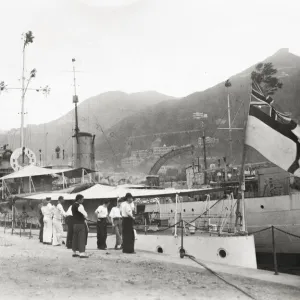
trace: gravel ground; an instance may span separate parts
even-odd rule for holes
[[[174,264],[167,261],[162,254],[159,261],[152,259],[153,255],[145,252],[140,252],[135,255],[125,254],[115,250],[104,251],[90,250],[91,257],[87,259],[72,258],[71,251],[63,247],[46,246],[38,242],[37,237],[33,238],[13,236],[8,233],[0,233],[0,299],[4,300],[9,299],[102,299],[182,299],[251,299],[245,295],[222,281],[211,273],[195,264],[196,267]],[[224,278],[252,295],[257,299],[300,299],[300,289],[248,278],[222,274]]]

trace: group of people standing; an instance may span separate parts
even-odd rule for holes
[[[63,197],[60,196],[58,200],[56,205],[51,204],[51,198],[46,198],[39,207],[40,218],[39,219],[40,227],[40,231],[39,238],[42,243],[50,245],[59,246],[63,243],[62,239],[63,231],[62,223],[63,219],[66,215],[62,205],[64,201]]]
[[[62,240],[63,230],[62,222],[64,217],[68,228],[66,243],[66,247],[73,250],[73,257],[89,258],[85,251],[86,249],[88,235],[87,214],[83,206],[84,198],[81,194],[77,194],[75,199],[75,203],[70,206],[66,213],[62,205],[64,201],[62,195],[58,199],[57,204],[51,204],[51,198],[46,198],[40,206],[40,234],[39,238],[41,243],[57,246],[64,244]],[[108,215],[108,208],[109,202],[105,200],[104,204],[98,207],[95,212],[97,216],[97,248],[100,250],[107,250],[106,242],[107,236],[107,223],[111,220],[116,236],[115,250],[123,249],[123,253],[134,253],[135,231],[133,227],[134,221],[134,217],[133,213],[134,209],[133,198],[131,194],[127,193],[122,202],[118,200],[117,206],[113,207]]]
[[[97,246],[99,250],[107,250],[106,238],[107,240],[107,223],[111,222],[116,235],[115,250],[123,250],[123,253],[135,253],[134,248],[135,237],[134,222],[134,217],[133,213],[134,209],[133,198],[131,194],[127,193],[123,199],[118,199],[117,206],[112,208],[109,214],[107,208],[109,204],[109,201],[105,201],[103,205],[99,206],[95,211],[97,218]]]

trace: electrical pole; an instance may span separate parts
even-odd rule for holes
[[[30,74],[25,87],[25,52],[27,46],[33,42],[34,37],[31,31],[26,32],[28,33],[23,34],[23,39],[22,60],[22,73],[21,80],[22,84],[21,88],[19,87],[7,87],[4,82],[0,82],[0,92],[6,90],[21,90],[21,116],[20,137],[20,146],[23,152],[25,148],[24,127],[24,116],[26,113],[24,112],[25,106],[25,97],[27,90],[33,90],[37,92],[41,91],[46,95],[50,93],[50,88],[47,86],[43,88],[28,88],[30,82],[32,78],[36,77],[36,69],[33,69],[30,73]],[[23,158],[23,162],[24,164],[24,160]]]
[[[26,39],[24,40],[23,55],[22,73],[22,79],[21,77],[22,83],[22,87],[21,92],[22,90],[21,101],[21,126],[20,145],[23,150],[24,144],[24,112],[25,94],[25,74],[24,76],[25,70],[25,57]]]

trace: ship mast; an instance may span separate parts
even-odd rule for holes
[[[227,102],[228,118],[228,122],[229,138],[229,161],[232,162],[233,147],[232,140],[232,136],[231,119],[230,102],[230,97],[229,92],[227,92]],[[226,89],[228,90],[228,88]]]
[[[232,130],[242,130],[245,128],[234,128],[232,127],[231,114],[231,109],[230,98],[229,87],[231,87],[231,83],[229,79],[225,81],[225,86],[227,89],[227,104],[228,122],[228,128],[217,128],[223,130],[228,130],[229,132],[229,163],[233,163],[233,145],[232,134]],[[237,116],[239,109],[236,114]],[[226,158],[225,160],[225,165],[226,163]],[[226,165],[225,168],[226,170]]]
[[[75,137],[77,137],[79,132],[78,119],[78,112],[77,108],[78,98],[76,91],[76,79],[75,62],[75,58],[72,59],[73,67],[73,73],[74,89],[73,103],[75,104]]]
[[[244,122],[244,129],[243,127],[244,132],[243,139],[243,146],[242,159],[240,172],[239,183],[239,187],[240,195],[238,195],[237,200],[236,213],[235,228],[237,231],[238,223],[239,219],[241,219],[242,225],[241,223],[242,227],[241,231],[246,232],[245,207],[245,201],[244,197],[245,187],[245,170],[244,172],[246,159],[247,145],[245,144],[246,136],[246,131],[250,106],[251,100],[251,92],[249,92],[250,96],[249,104],[247,113],[247,117]]]
[[[205,129],[204,122],[201,123],[203,131],[202,133],[203,147],[203,151],[204,167],[205,171],[204,172],[204,184],[207,184],[207,165],[206,148],[206,142]],[[199,169],[199,161],[198,163],[198,171]]]

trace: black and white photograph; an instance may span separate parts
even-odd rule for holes
[[[296,0],[75,0],[2,0],[0,7],[1,16],[0,73],[0,299],[5,300],[99,300],[171,300],[178,299],[247,300],[300,300],[300,41],[300,2]]]

